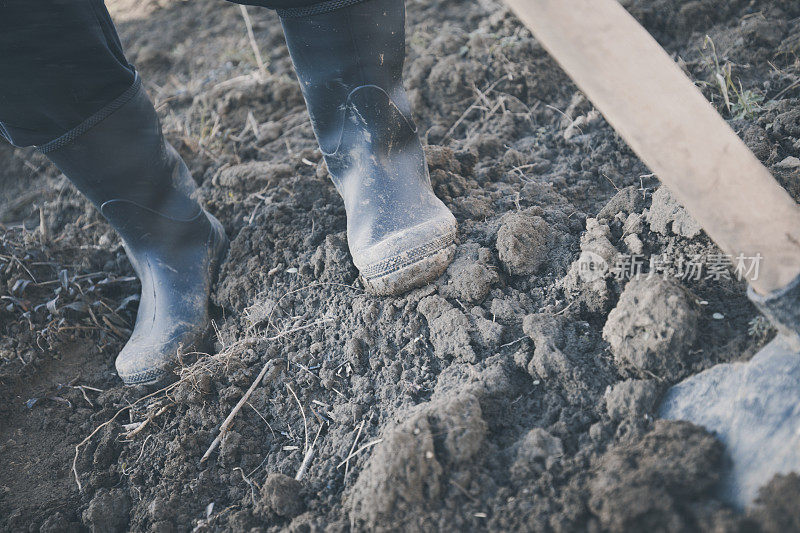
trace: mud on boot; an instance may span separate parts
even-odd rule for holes
[[[456,218],[433,192],[422,147],[402,82],[402,70],[405,57],[405,8],[403,2],[395,0],[367,0],[362,2],[339,2],[347,6],[321,13],[316,8],[279,10],[287,44],[303,91],[316,136],[334,183],[345,203],[349,250],[363,281],[370,292],[380,295],[395,295],[433,281],[447,268],[454,255],[457,230]]]
[[[117,357],[116,366],[119,375],[127,385],[155,383],[163,379],[177,360],[179,353],[191,350],[204,336],[209,324],[209,296],[212,285],[228,247],[228,240],[220,223],[191,197],[196,187],[187,167],[175,150],[164,140],[155,111],[137,76],[133,85],[123,94],[69,133],[39,148],[92,201],[121,237],[128,256],[141,282],[142,290],[135,327],[129,340]]]
[[[141,282],[142,290],[135,326],[130,338],[116,359],[116,369],[121,379],[128,385],[155,383],[164,378],[181,355],[197,349],[209,326],[209,295],[228,246],[228,241],[220,222],[200,207],[194,216],[186,219],[177,219],[129,202],[116,200],[103,204],[102,213],[110,220],[122,220],[131,221],[122,233],[127,254]]]

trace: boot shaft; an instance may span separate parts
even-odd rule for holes
[[[155,110],[137,78],[136,83],[121,97],[110,103],[97,114],[61,138],[45,146],[41,149],[97,207],[122,238],[128,256],[141,282],[142,289],[134,332],[116,359],[117,372],[127,384],[147,383],[161,379],[174,363],[179,352],[196,347],[208,325],[208,296],[228,243],[222,226],[198,204],[192,195],[196,188],[187,167],[174,149],[165,141]]]
[[[332,179],[344,202],[347,215],[347,240],[353,260],[369,290],[377,294],[397,294],[435,279],[449,264],[455,251],[456,221],[452,214],[433,192],[424,153],[402,83],[402,74],[405,55],[405,6],[401,0],[367,0],[324,13],[294,18],[283,15],[282,22],[287,44],[300,82],[314,129]]]
[[[157,115],[138,75],[131,88],[76,128],[63,136],[39,148],[99,209],[109,200],[126,200],[161,213],[168,213],[179,218],[189,218],[195,215],[198,209],[196,202],[189,200],[196,187],[185,164],[170,145],[165,142]]]
[[[402,85],[402,73],[405,57],[405,3],[397,0],[368,0],[327,13],[295,18],[284,16],[281,20],[288,48],[299,79],[316,135],[323,153],[334,153],[339,147],[349,97],[361,87],[374,86],[384,91],[403,116],[413,125],[409,101]]]
[[[203,210],[192,197],[196,187],[187,167],[175,150],[164,139],[157,115],[138,77],[129,90],[79,127],[40,149],[95,205],[123,239],[131,251],[150,250],[160,255],[171,254],[175,243],[190,243],[207,238],[209,227]],[[131,254],[135,266],[137,253]]]

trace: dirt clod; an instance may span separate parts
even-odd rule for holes
[[[290,176],[294,171],[292,167],[286,164],[277,164],[265,161],[254,161],[228,167],[222,170],[214,180],[220,187],[234,189],[238,191],[255,192]]]
[[[620,382],[608,388],[605,394],[606,408],[611,418],[617,420],[640,417],[651,412],[657,399],[658,388],[656,383],[652,380],[637,380],[633,379]]]
[[[800,530],[800,509],[796,504],[797,498],[800,493],[800,476],[796,472],[786,475],[778,475],[768,484],[760,490],[759,496],[749,514],[759,523],[761,530],[767,533],[775,533]]]
[[[442,281],[440,292],[443,296],[457,299],[462,302],[479,303],[488,295],[492,285],[498,281],[499,277],[490,264],[491,253],[488,248],[483,248],[462,246],[457,256],[448,269]]]
[[[471,324],[465,313],[449,304],[445,299],[438,296],[429,296],[420,301],[418,309],[426,317],[430,331],[430,340],[438,357],[445,358],[454,358],[461,361],[475,361],[475,353],[471,345],[471,338],[470,334]]]
[[[540,428],[533,428],[516,443],[516,458],[511,468],[512,475],[521,476],[534,472],[540,472],[543,468],[547,469],[562,456],[564,452],[561,440]]]
[[[242,436],[235,431],[228,431],[222,440],[219,447],[219,455],[221,463],[230,465],[235,464],[239,457],[240,453],[240,448],[242,441]]]
[[[302,484],[293,478],[279,473],[271,473],[267,478],[261,490],[262,503],[279,516],[291,518],[300,514],[305,508],[305,503],[300,494],[302,488]]]
[[[569,360],[562,350],[564,346],[564,339],[562,331],[564,320],[560,317],[541,313],[526,316],[523,322],[523,331],[534,341],[535,347],[528,369],[532,375],[547,378],[568,374],[571,370]]]
[[[503,216],[497,236],[496,246],[500,259],[511,274],[518,275],[528,275],[536,272],[547,261],[551,236],[549,225],[541,217],[512,212]]]
[[[598,214],[596,218],[599,220],[611,220],[616,217],[621,213],[626,216],[640,212],[641,208],[644,203],[644,197],[641,191],[636,186],[629,186],[618,191],[615,195],[603,208]]]
[[[101,488],[95,494],[88,507],[83,513],[83,522],[90,528],[93,533],[113,532],[124,531],[127,527],[129,518],[130,500],[126,493],[120,489],[107,489]]]
[[[642,278],[629,281],[617,305],[611,312],[603,329],[603,338],[608,341],[619,365],[630,365],[639,370],[672,379],[681,371],[682,363],[690,358],[689,350],[697,335],[698,315],[692,299],[684,288],[672,280]]]
[[[80,525],[69,520],[64,513],[59,511],[47,518],[40,527],[40,533],[78,533],[81,529]]]
[[[657,421],[653,429],[638,444],[622,443],[609,449],[595,465],[595,476],[590,485],[590,505],[604,527],[612,531],[642,531],[651,529],[673,531],[686,530],[692,523],[690,505],[698,498],[712,489],[719,478],[718,472],[723,456],[722,445],[703,430],[685,422]]]
[[[674,198],[667,188],[662,186],[653,195],[651,207],[645,216],[650,226],[651,230],[663,235],[674,234],[688,238],[692,238],[696,236],[702,231],[701,227]]]
[[[487,426],[482,417],[479,403],[473,395],[464,395],[454,398],[447,398],[422,405],[408,414],[405,421],[387,429],[356,482],[350,500],[353,519],[363,523],[369,528],[383,531],[406,527],[418,527],[426,521],[426,516],[418,514],[420,509],[434,509],[444,491],[449,472],[454,474],[468,465],[484,445]]]

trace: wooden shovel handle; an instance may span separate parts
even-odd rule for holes
[[[751,282],[757,291],[765,293],[785,285],[800,273],[800,211],[795,203],[649,33],[616,0],[504,0],[622,137],[702,226],[708,234],[727,254],[764,255],[759,279]]]

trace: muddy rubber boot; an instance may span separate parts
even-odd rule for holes
[[[343,1],[346,7],[315,14],[315,8],[279,10],[285,37],[305,98],[316,136],[336,188],[344,200],[347,216],[347,235],[351,256],[368,290],[377,295],[396,295],[434,280],[446,269],[454,255],[457,226],[454,216],[434,194],[423,151],[402,82],[402,70],[405,57],[405,7],[401,0],[369,0],[358,3]]]
[[[97,207],[121,237],[128,256],[141,282],[142,290],[135,327],[131,337],[116,359],[116,367],[119,375],[127,385],[155,383],[164,378],[176,361],[179,353],[192,349],[203,338],[209,323],[208,300],[212,282],[227,248],[228,241],[221,224],[192,198],[195,185],[185,164],[173,148],[164,140],[154,108],[137,77],[130,89],[76,129],[40,148],[56,165]]]
[[[659,414],[664,418],[690,421],[715,433],[726,448],[731,460],[731,467],[725,472],[720,488],[720,496],[741,509],[750,504],[758,494],[758,489],[770,481],[774,475],[800,471],[800,276],[788,286],[767,296],[760,296],[750,289],[747,296],[779,330],[778,336],[747,362],[717,365],[672,387],[665,396]]]

